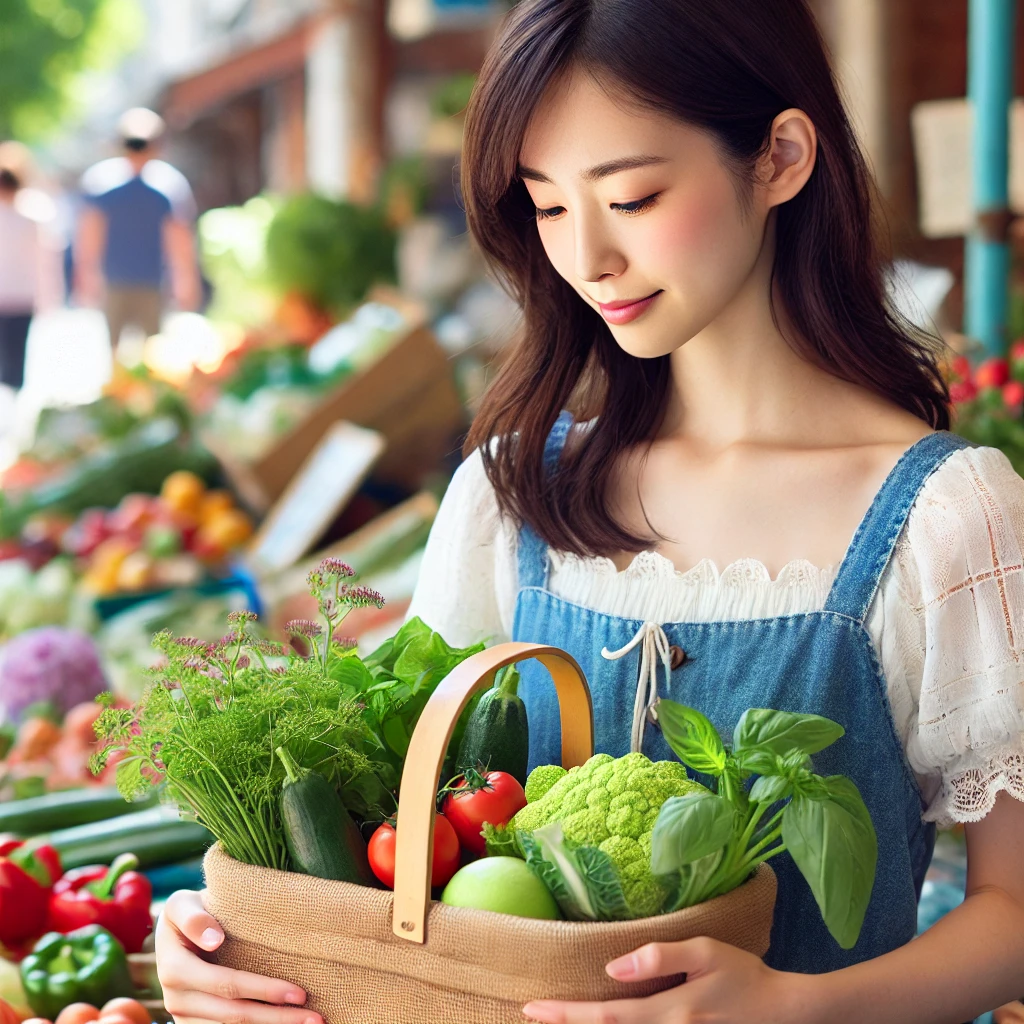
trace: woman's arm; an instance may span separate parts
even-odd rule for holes
[[[967,827],[969,865],[966,901],[921,936],[891,953],[846,969],[822,975],[802,975],[773,971],[752,955],[709,939],[649,945],[609,965],[611,977],[633,981],[686,971],[688,983],[649,998],[603,1003],[536,1002],[524,1008],[526,1016],[552,1024],[669,1024],[712,1019],[721,1024],[834,1024],[846,1021],[870,1021],[874,1024],[957,1024],[1024,994],[1024,804],[1002,793],[985,819]]]

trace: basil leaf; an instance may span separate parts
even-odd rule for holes
[[[744,750],[767,751],[784,757],[790,754],[795,748],[807,754],[814,754],[827,747],[843,736],[845,731],[841,725],[821,716],[764,709],[748,709],[741,717],[734,730],[733,747],[737,754]]]
[[[815,800],[822,800],[829,799],[831,795],[824,778],[804,769],[800,769],[788,776],[791,781],[794,793]]]
[[[809,885],[830,932],[842,948],[849,949],[855,945],[861,929],[873,886],[877,857],[877,841],[870,817],[857,789],[848,779],[837,776],[824,780],[833,799],[815,800],[798,794],[786,808],[782,820],[782,838],[795,863]]]
[[[684,865],[675,876],[672,889],[665,906],[665,912],[671,912],[693,906],[706,900],[709,894],[709,884],[723,858],[724,847],[694,862]]]
[[[761,776],[778,774],[778,765],[776,756],[771,752],[753,749],[755,750],[735,751],[736,758],[743,769]]]
[[[683,763],[696,771],[715,776],[721,775],[724,768],[726,755],[722,740],[711,721],[698,710],[664,698],[657,705],[658,722],[667,743]]]
[[[790,780],[783,776],[771,775],[758,777],[751,788],[750,797],[753,802],[764,804],[773,804],[791,795],[793,789]]]
[[[654,826],[651,843],[651,872],[657,875],[672,874],[687,865],[723,848],[734,837],[739,820],[735,810],[725,799],[707,791],[699,791],[680,797],[671,797],[662,805]]]

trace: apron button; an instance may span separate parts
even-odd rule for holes
[[[669,650],[671,660],[670,663],[672,670],[676,670],[686,661],[687,657],[686,653],[680,646],[672,645]]]

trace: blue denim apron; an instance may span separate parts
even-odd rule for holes
[[[583,668],[593,693],[596,750],[618,757],[638,748],[654,760],[675,758],[655,724],[644,713],[657,695],[700,708],[726,738],[745,709],[757,707],[823,715],[842,724],[847,735],[814,758],[815,770],[822,775],[843,774],[855,781],[870,812],[878,838],[879,851],[876,880],[860,937],[853,950],[842,950],[828,932],[810,890],[787,853],[771,860],[780,884],[767,962],[775,968],[810,973],[834,970],[881,955],[908,942],[915,935],[918,898],[934,844],[934,827],[922,822],[922,797],[892,720],[882,668],[864,620],[912,505],[928,476],[967,442],[948,432],[934,432],[913,445],[892,470],[855,533],[822,611],[743,621],[650,623],[603,614],[561,599],[546,589],[549,569],[547,546],[527,524],[520,532],[513,640],[552,644],[570,652]],[[529,713],[531,767],[560,761],[559,715],[553,685],[539,662],[521,664],[521,692]],[[556,465],[572,419],[563,411],[549,437],[545,456],[549,472]],[[668,644],[680,647],[686,656],[675,669],[668,662]],[[660,679],[655,676],[659,660],[664,670]],[[608,661],[613,650],[623,657]]]

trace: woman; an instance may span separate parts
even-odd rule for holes
[[[46,256],[39,213],[40,206],[44,215],[52,214],[51,203],[40,193],[36,193],[27,201],[26,179],[30,165],[28,151],[17,142],[0,143],[0,382],[17,391],[23,386],[27,340],[32,317],[39,303]]]
[[[489,636],[557,644],[581,662],[593,690],[598,750],[669,756],[656,725],[656,699],[667,695],[699,707],[726,731],[751,705],[820,713],[844,723],[848,735],[817,769],[851,776],[863,793],[879,835],[879,871],[861,937],[850,952],[832,942],[796,869],[779,857],[779,896],[767,962],[709,939],[649,946],[607,966],[613,977],[630,980],[686,972],[687,982],[650,998],[606,1004],[529,1003],[525,1015],[548,1022],[953,1022],[973,1016],[1024,992],[1024,744],[1024,569],[1024,484],[996,449],[971,449],[949,432],[948,397],[931,348],[885,306],[882,263],[871,238],[868,178],[812,20],[802,0],[523,0],[488,55],[469,109],[462,168],[466,210],[475,239],[525,310],[523,340],[484,402],[433,530],[412,609],[455,644]],[[316,1021],[305,1010],[255,1004],[302,1002],[291,986],[215,968],[188,951],[217,948],[222,935],[195,896],[173,898],[158,931],[158,955],[169,1007],[183,1020]],[[918,895],[938,822],[967,822],[969,877],[965,903],[913,943]],[[540,668],[526,664],[521,687],[530,712],[532,765],[557,758],[557,712]]]

